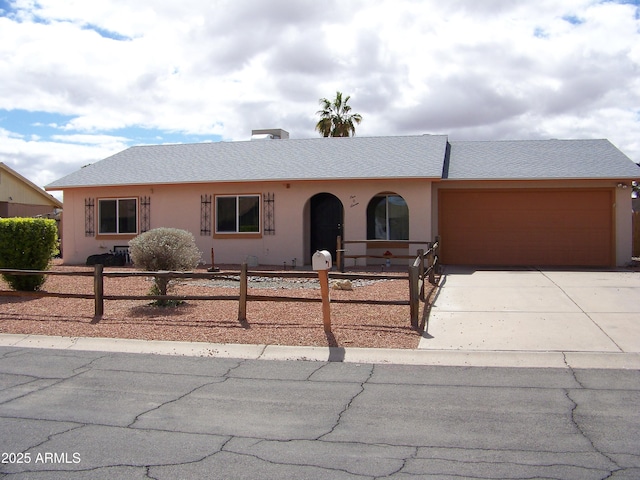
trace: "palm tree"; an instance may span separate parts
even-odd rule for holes
[[[348,137],[355,134],[355,124],[360,124],[362,120],[361,114],[355,113],[351,113],[351,108],[347,103],[351,97],[347,95],[343,100],[343,94],[337,90],[335,99],[331,101],[323,97],[318,101],[323,108],[316,113],[321,116],[315,128],[323,137]]]

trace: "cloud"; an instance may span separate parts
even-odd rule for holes
[[[112,145],[112,148],[118,148],[130,141],[129,138],[106,135],[96,135],[75,134],[71,135],[52,135],[50,138],[56,142],[69,143],[84,145],[98,145],[103,146],[108,145]]]
[[[93,139],[88,136],[81,138],[60,138],[59,141],[25,139],[0,128],[0,161],[6,164],[39,186],[43,186],[61,177],[60,172],[70,172],[85,164],[92,163],[111,155],[127,147],[127,143],[116,137],[111,138],[104,136]]]
[[[215,139],[247,140],[253,128],[285,128],[293,138],[313,137],[319,98],[334,96],[336,89],[352,96],[350,105],[365,118],[356,133],[361,136],[445,133],[459,139],[552,138],[608,138],[635,160],[640,162],[640,20],[637,5],[626,2],[582,0],[553,1],[501,0],[422,0],[340,1],[236,0],[162,0],[69,2],[18,0],[0,19],[0,124],[2,141],[14,142],[0,147],[0,155],[18,149],[11,166],[46,182],[139,141],[183,141]],[[41,124],[54,124],[50,133],[35,125],[30,133],[11,124],[14,112],[60,114],[63,121],[44,119]]]

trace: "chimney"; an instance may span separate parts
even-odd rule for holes
[[[289,139],[289,132],[282,129],[257,129],[258,130],[252,130],[251,140],[278,139]]]

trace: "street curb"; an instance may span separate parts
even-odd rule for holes
[[[222,344],[198,342],[180,342],[149,340],[82,337],[68,337],[22,334],[0,334],[0,346],[28,348],[56,349],[72,351],[94,351],[120,353],[149,354],[285,361],[309,361],[409,365],[537,368],[614,369],[640,369],[640,353],[508,351],[417,350],[294,346],[235,344]]]

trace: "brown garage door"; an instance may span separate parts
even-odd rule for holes
[[[535,190],[531,189],[505,190],[455,190],[439,190],[439,228],[441,240],[441,260],[443,264],[476,265],[510,265],[609,266],[613,264],[613,191],[609,189]]]

